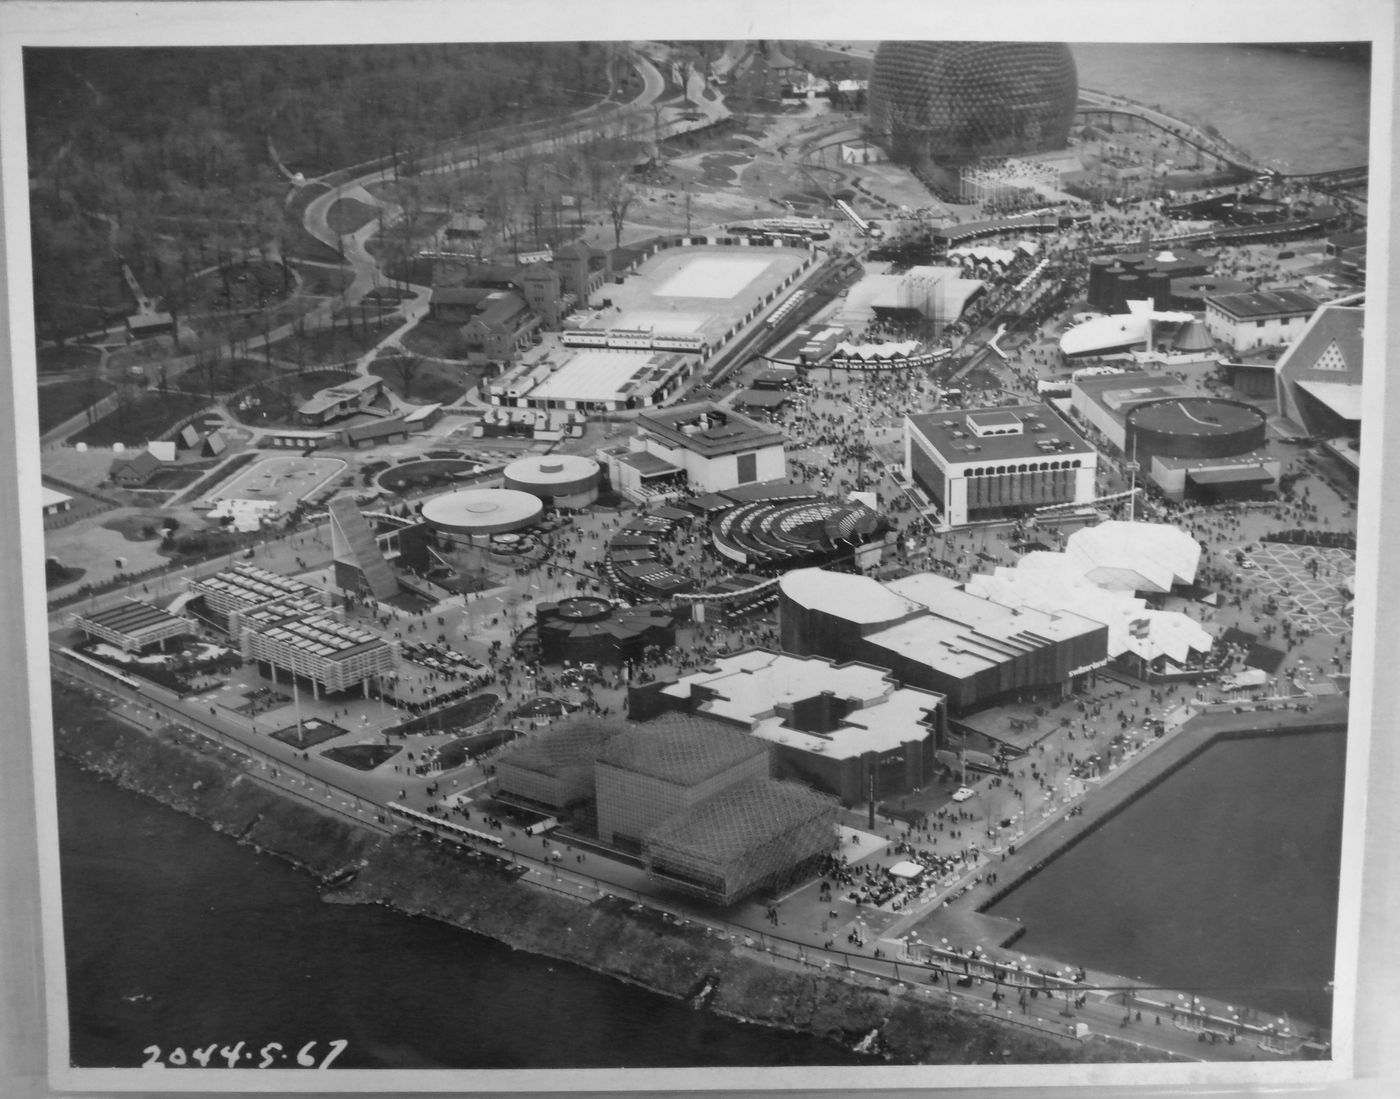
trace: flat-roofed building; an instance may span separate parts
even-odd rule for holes
[[[858,662],[889,671],[900,683],[945,695],[951,713],[964,713],[1003,701],[1040,697],[1068,697],[1078,680],[1107,659],[1107,631],[1105,625],[1069,612],[1048,613],[1005,606],[970,594],[956,581],[927,572],[884,583],[871,578],[816,569],[798,569],[785,574],[779,581],[779,627],[783,649],[796,655],[821,655],[839,663]]]
[[[309,426],[321,425],[359,412],[370,406],[383,390],[383,379],[373,375],[358,375],[344,381],[320,390],[305,401],[297,410],[298,423]]]
[[[900,685],[886,670],[862,663],[837,664],[826,658],[755,649],[715,659],[708,667],[672,682],[638,687],[628,694],[631,713],[671,708],[715,718],[770,744],[776,777],[799,779],[850,804],[867,797],[872,777],[879,796],[909,792],[930,782],[934,774],[935,750],[946,743],[946,704],[942,694]]]
[[[605,843],[639,851],[647,833],[668,818],[740,783],[770,776],[770,759],[767,745],[743,732],[706,717],[669,713],[646,725],[629,727],[607,742],[598,756],[595,772],[598,836]]]
[[[1094,499],[1098,452],[1052,407],[1042,403],[987,409],[938,411],[904,418],[905,475],[927,493],[949,526],[1020,516],[1049,505],[1087,503]]]
[[[298,598],[260,605],[232,616],[231,631],[238,639],[243,660],[255,661],[275,682],[280,672],[301,679],[309,684],[314,697],[358,688],[368,697],[370,683],[379,677],[393,674],[397,666],[397,645],[363,628],[340,620],[330,611]]]
[[[1205,297],[1204,321],[1207,330],[1213,338],[1229,345],[1237,352],[1287,344],[1299,335],[1319,304],[1314,298],[1298,290],[1281,289],[1273,291],[1257,291],[1246,293],[1209,295]]]
[[[683,472],[690,488],[698,493],[720,492],[751,483],[779,480],[787,476],[784,433],[775,427],[765,426],[715,403],[699,402],[646,413],[637,416],[637,432],[630,444],[633,452],[645,452]]]
[[[494,762],[497,797],[532,809],[549,812],[561,812],[578,803],[591,800],[594,795],[594,764],[604,745],[622,730],[617,722],[605,722],[593,717],[574,717],[509,746]]]
[[[1125,450],[1126,431],[1125,422],[1127,413],[1136,405],[1177,397],[1195,397],[1199,392],[1176,377],[1141,371],[1096,375],[1076,375],[1071,381],[1071,409],[1101,434],[1121,452]]]
[[[129,598],[116,605],[102,610],[73,616],[73,625],[91,639],[96,639],[118,647],[125,652],[138,653],[157,645],[164,649],[168,641],[196,633],[193,621],[143,601]]]
[[[306,583],[253,565],[238,564],[210,576],[186,580],[188,590],[202,599],[207,609],[225,629],[229,629],[229,622],[237,614],[274,601],[297,599],[318,611],[330,605],[330,593]]]

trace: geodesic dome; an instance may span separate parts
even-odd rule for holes
[[[915,165],[928,158],[939,163],[959,163],[986,156],[1005,156],[1065,148],[1078,96],[1078,72],[1068,45],[1061,43],[885,41],[876,50],[868,93],[870,129],[897,161]]]

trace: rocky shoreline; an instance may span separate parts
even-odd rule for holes
[[[55,682],[55,746],[58,754],[85,769],[193,817],[259,851],[275,855],[317,878],[329,903],[385,905],[405,914],[427,917],[498,940],[508,946],[573,964],[735,1019],[815,1035],[850,1048],[862,1043],[895,1064],[1053,1063],[1124,1060],[1132,1051],[1097,1041],[1082,1042],[1041,1035],[933,1001],[918,987],[829,974],[773,959],[662,912],[615,898],[583,901],[520,882],[512,869],[489,859],[419,837],[390,836],[273,791],[247,774],[243,757],[177,726],[153,734],[113,718],[83,692]]]

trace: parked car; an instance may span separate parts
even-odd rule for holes
[[[967,800],[975,796],[975,790],[966,786],[962,786],[956,790],[952,796],[952,800],[959,803]]]

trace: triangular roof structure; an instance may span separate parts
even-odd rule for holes
[[[359,569],[376,600],[386,601],[400,594],[398,581],[379,548],[376,538],[367,521],[351,497],[339,497],[330,502],[329,511],[332,539],[333,560]]]

